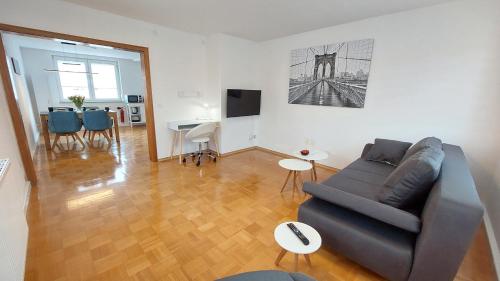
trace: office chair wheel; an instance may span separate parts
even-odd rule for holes
[[[217,158],[214,157],[213,160],[214,164],[217,160]]]
[[[186,158],[184,157],[182,161],[184,165],[186,162]]]
[[[197,161],[196,166],[200,166],[201,162],[199,161]]]

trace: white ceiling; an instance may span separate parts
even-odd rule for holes
[[[8,33],[1,33],[4,40],[13,42],[20,47],[38,49],[57,52],[62,52],[76,55],[85,55],[105,57],[125,59],[136,61],[140,61],[140,54],[138,53],[115,49],[104,48],[97,46],[90,46],[85,44],[79,43],[76,45],[66,45],[54,40]]]
[[[368,18],[432,5],[451,1],[449,0],[140,0],[62,0],[85,6],[144,21],[191,32],[203,34],[223,33],[256,41],[263,41],[312,30]]]

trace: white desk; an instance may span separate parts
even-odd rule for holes
[[[219,124],[220,120],[202,119],[198,120],[183,120],[173,121],[167,122],[168,129],[173,130],[174,134],[171,146],[171,154],[170,158],[173,159],[175,148],[177,141],[179,144],[179,163],[182,164],[183,146],[184,136],[184,132],[189,130],[201,124],[215,122]],[[219,155],[219,146],[217,137],[217,133],[215,133],[213,138],[216,146],[218,157]]]

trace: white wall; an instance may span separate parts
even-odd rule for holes
[[[10,166],[2,181],[0,181],[0,280],[23,280],[28,230],[24,210],[24,204],[28,186],[23,169],[19,151],[7,105],[3,85],[0,80],[0,121],[0,154],[0,158],[9,158],[11,162]]]
[[[51,69],[55,68],[53,56],[60,56],[75,57],[89,59],[96,59],[114,61],[118,63],[122,94],[124,98],[129,94],[134,94],[145,95],[145,84],[140,62],[120,58],[112,57],[94,56],[37,49],[21,47],[21,50],[26,71],[26,77],[31,80],[34,95],[36,96],[37,106],[39,111],[47,111],[50,106],[74,106],[71,102],[61,100],[59,83],[57,77],[58,73],[44,71],[44,69]],[[101,108],[109,107],[113,110],[117,110],[117,107],[124,107],[124,102],[90,102],[86,101],[84,106],[97,106]]]
[[[260,89],[259,85],[258,64],[258,45],[254,42],[222,34],[212,35],[210,39],[217,49],[217,59],[220,87],[218,91],[221,96],[221,121],[220,138],[221,152],[224,153],[255,146],[257,140],[251,136],[257,135],[259,116],[251,116],[231,118],[226,118],[226,89]]]
[[[26,74],[20,48],[15,42],[8,40],[2,35],[10,73],[11,80],[19,108],[22,117],[30,151],[32,156],[34,156],[39,137],[39,131],[36,124],[36,120],[34,115],[32,102],[25,78]],[[14,73],[12,64],[10,58],[12,57],[17,60],[19,68],[19,74]]]
[[[314,146],[328,151],[331,157],[323,163],[336,167],[342,168],[360,155],[363,145],[377,137],[396,139],[414,142],[426,136],[437,136],[445,142],[462,146],[467,156],[482,198],[490,212],[490,216],[496,228],[497,237],[500,237],[500,215],[498,208],[500,179],[495,183],[493,177],[498,171],[498,156],[500,152],[500,131],[497,126],[500,115],[500,1],[476,1],[470,0],[456,2],[370,19],[273,40],[261,44],[261,64],[260,69],[263,73],[263,103],[258,142],[260,146],[287,153],[296,148],[305,146],[305,138],[313,139]],[[289,56],[292,49],[365,38],[374,38],[374,48],[365,106],[361,109],[287,104],[288,86]]]

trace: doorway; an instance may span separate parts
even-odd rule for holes
[[[149,160],[153,162],[157,161],[156,137],[154,121],[154,115],[152,101],[152,94],[149,59],[149,51],[147,47],[138,46],[103,40],[28,28],[4,24],[0,24],[0,32],[4,33],[41,39],[47,39],[53,42],[65,43],[69,45],[73,44],[81,46],[89,46],[128,52],[137,54],[140,71],[142,72],[143,78],[144,94],[140,95],[143,99],[143,117],[146,121],[147,143],[149,156]],[[11,74],[16,71],[16,61],[14,57],[7,56],[7,52],[4,40],[0,36],[0,72],[6,95],[7,103],[12,121],[24,169],[28,179],[34,185],[37,180],[32,157],[32,149],[30,149],[30,136],[27,134],[25,118],[21,109],[19,97],[14,84],[16,80],[11,79]],[[95,60],[94,66],[104,72],[112,68],[112,64],[101,62]],[[89,90],[94,99],[99,95],[107,95],[111,92],[99,91],[93,88]],[[31,79],[26,79],[27,89],[32,83]],[[114,121],[119,122],[116,114]],[[122,92],[120,97],[126,99]],[[88,62],[88,58],[86,67],[90,67]],[[88,73],[92,73],[92,70],[87,70]],[[33,99],[28,95],[28,100]],[[71,67],[70,63],[65,64]]]

